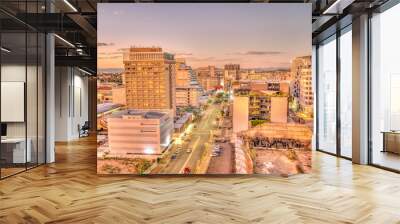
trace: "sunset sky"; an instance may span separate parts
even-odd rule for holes
[[[239,63],[242,68],[282,68],[289,67],[291,59],[298,56],[311,55],[311,4],[262,4],[258,3],[210,4],[161,4],[147,3],[141,4],[123,3],[99,3],[98,8],[98,69],[114,69],[123,68],[122,57],[122,50],[131,46],[139,46],[144,47],[155,46],[162,47],[164,51],[176,54],[176,57],[186,57],[187,64],[195,68],[210,65],[221,67],[225,64],[232,63]]]

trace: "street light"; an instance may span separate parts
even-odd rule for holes
[[[150,147],[146,147],[144,151],[145,154],[154,154],[154,149]]]

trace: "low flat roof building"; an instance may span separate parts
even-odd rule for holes
[[[165,148],[170,144],[172,137],[174,127],[173,120],[169,113],[165,112],[155,111],[129,110],[126,110],[114,113],[108,117],[107,121],[108,125],[108,133],[110,154],[116,156],[123,156],[125,157],[130,155],[148,157],[160,155]]]
[[[186,112],[188,113],[183,114],[179,119],[175,121],[174,128],[175,128],[175,132],[179,133],[183,131],[184,131],[187,126],[192,120],[193,115],[194,114]]]

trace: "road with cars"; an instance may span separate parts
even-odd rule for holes
[[[187,134],[180,142],[183,144],[179,145],[175,144],[171,150],[170,154],[170,158],[167,158],[168,163],[162,167],[158,172],[164,174],[179,174],[184,172],[185,168],[189,168],[192,174],[196,168],[196,167],[206,148],[207,144],[213,144],[209,142],[212,132],[216,127],[216,119],[220,112],[220,105],[216,104],[211,104],[204,113],[204,114],[200,120],[196,122],[190,134]]]

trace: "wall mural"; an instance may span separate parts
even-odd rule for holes
[[[313,93],[311,61],[311,4],[236,4],[188,4],[163,4],[99,3],[98,8],[98,62],[97,125],[98,135],[97,170],[99,174],[256,174],[289,175],[311,172],[311,143],[313,128]]]

